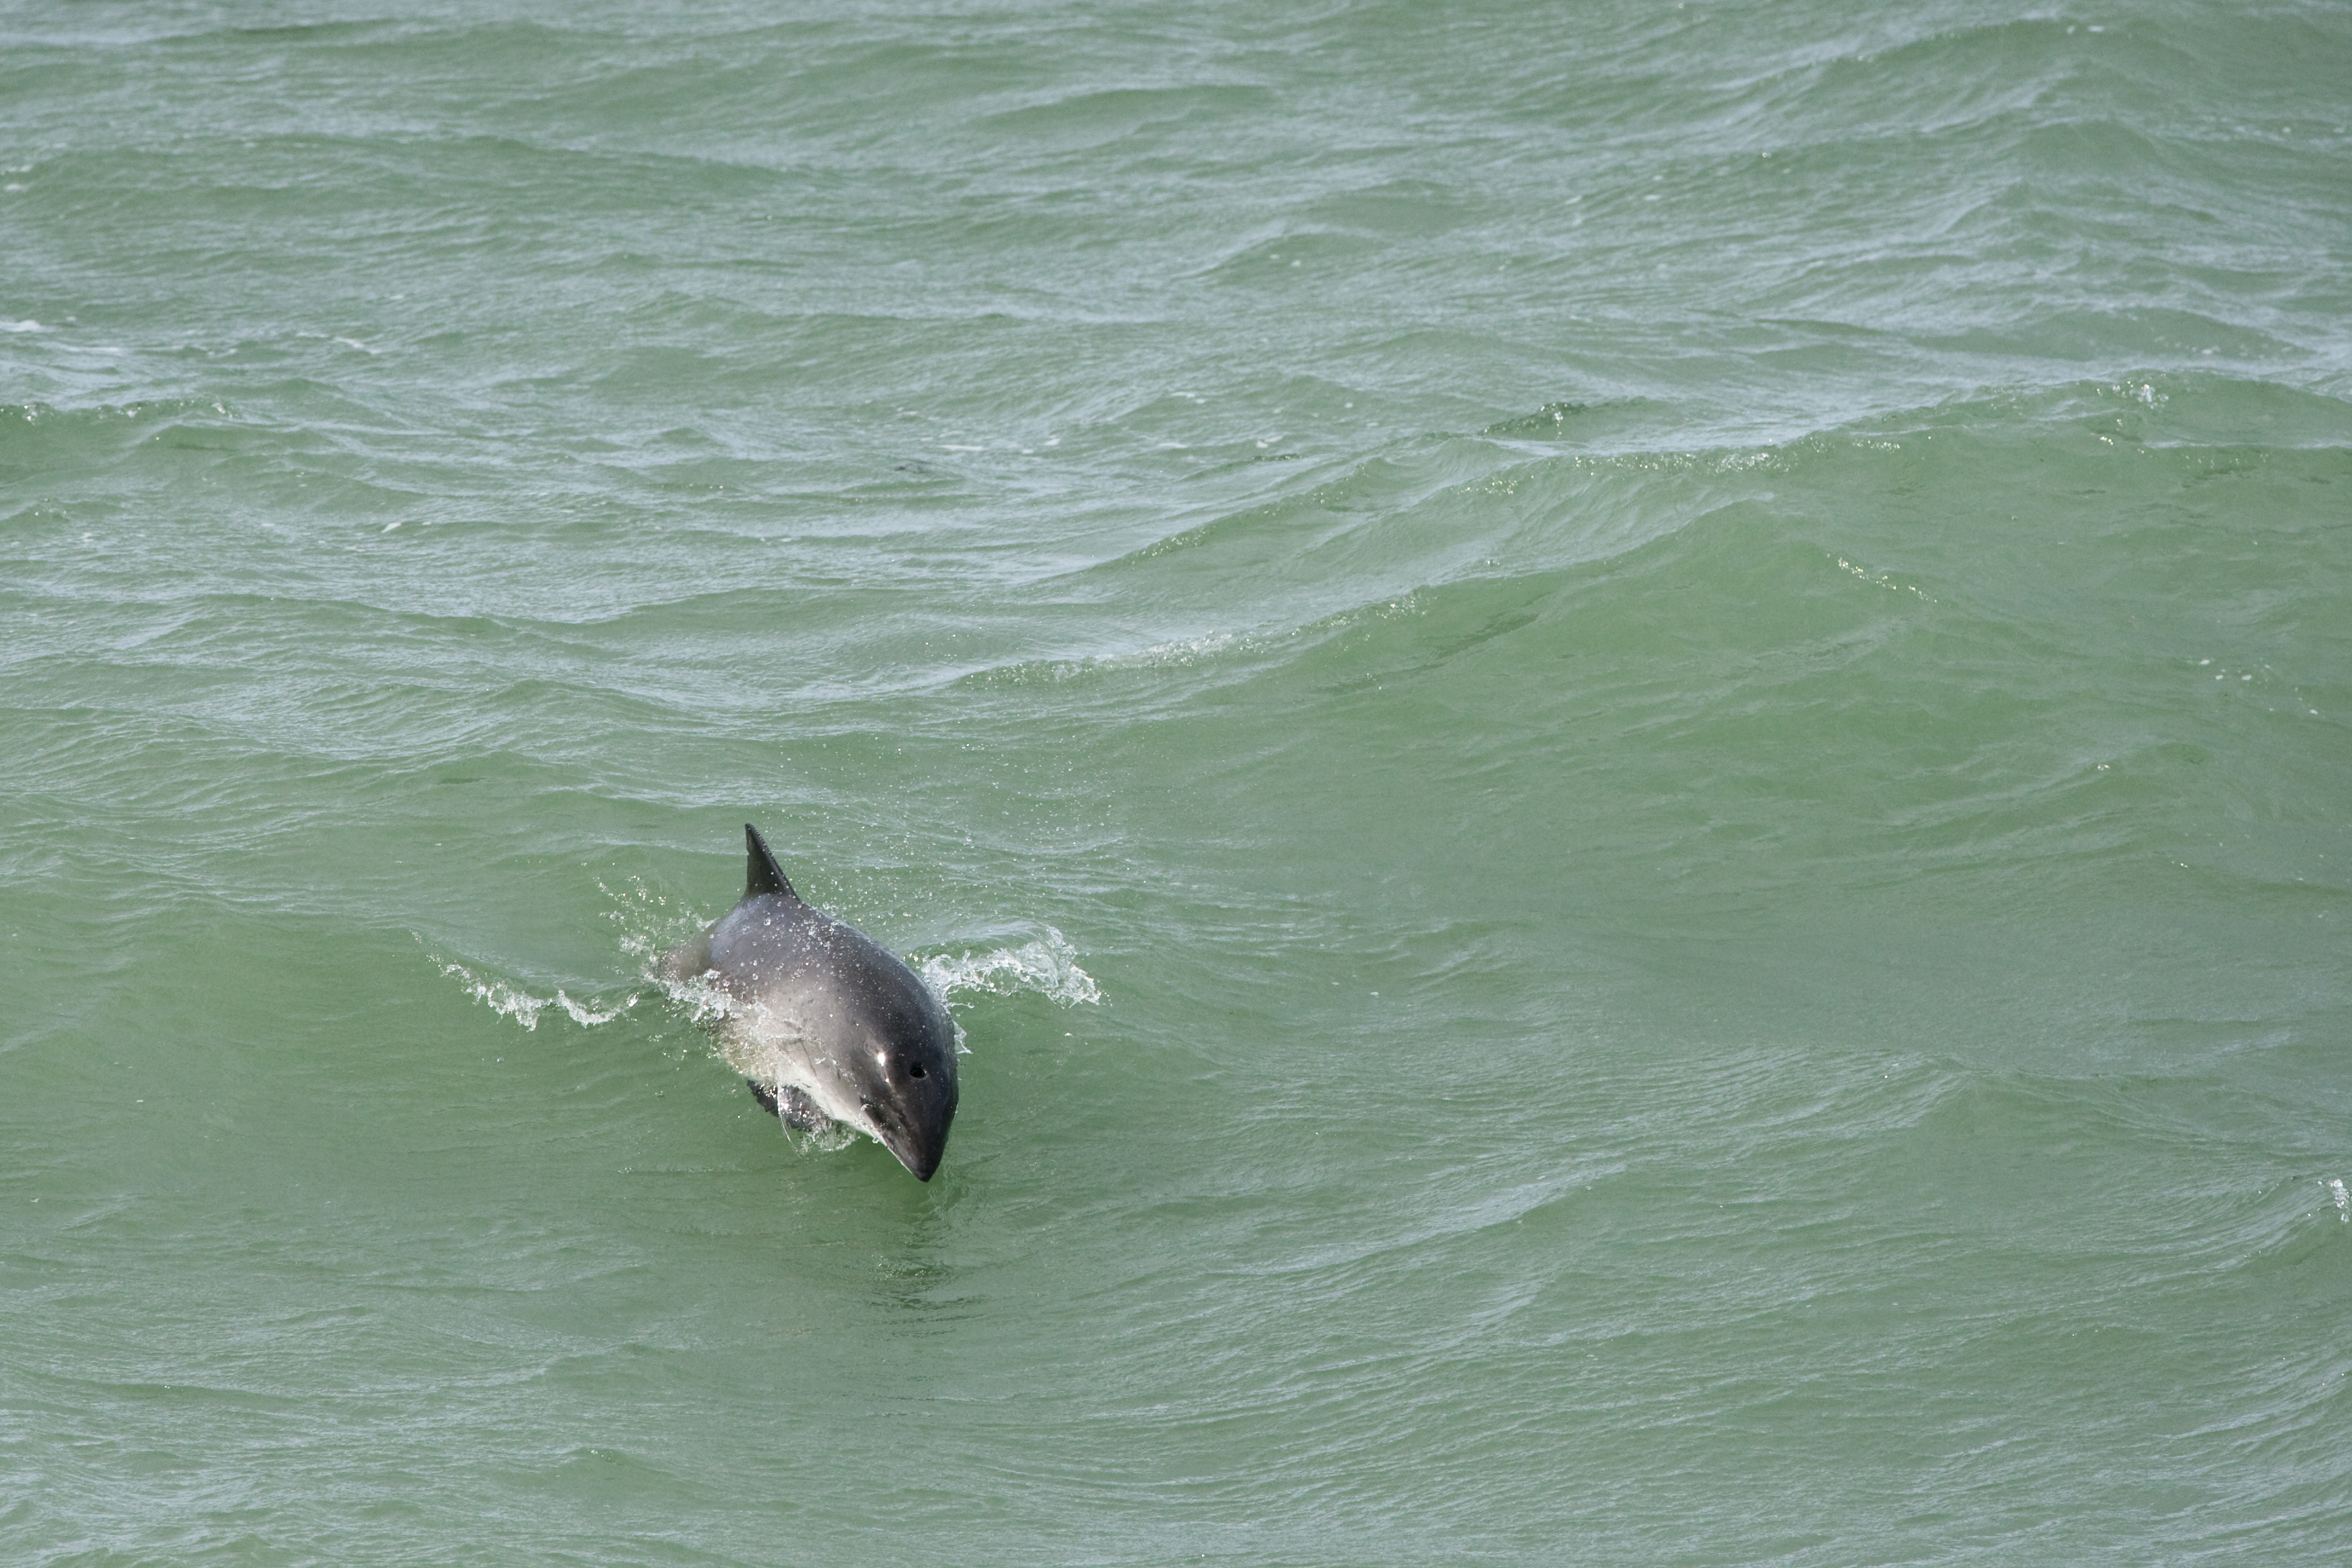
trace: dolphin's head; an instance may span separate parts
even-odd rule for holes
[[[941,1160],[959,1099],[953,1026],[943,1007],[926,993],[918,1006],[890,1010],[887,1026],[869,1032],[862,1047],[849,1051],[845,1067],[871,1131],[918,1178],[928,1183]]]

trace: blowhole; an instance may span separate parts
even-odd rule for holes
[[[915,1079],[921,1079],[927,1076],[927,1070],[923,1065],[918,1062],[909,1064],[907,1070],[909,1077]]]

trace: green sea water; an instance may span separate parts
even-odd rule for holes
[[[8,1564],[2320,1563],[2352,1549],[2352,10],[2341,4],[1297,5],[54,4],[0,10],[0,1552]],[[759,822],[801,890],[921,964],[965,1032],[961,1107],[940,1175],[919,1185],[874,1142],[812,1148],[764,1117],[653,963],[740,890],[742,823]]]

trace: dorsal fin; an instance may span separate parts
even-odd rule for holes
[[[747,858],[747,880],[744,897],[778,894],[797,900],[797,897],[774,858],[754,826],[746,823]]]

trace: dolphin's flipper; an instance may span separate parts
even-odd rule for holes
[[[803,1091],[792,1086],[772,1089],[758,1080],[746,1079],[746,1085],[762,1109],[796,1131],[805,1133],[820,1131],[833,1124],[833,1121]]]
[[[744,898],[766,895],[780,895],[798,901],[797,898],[776,860],[755,827],[748,822],[745,826],[747,848],[747,880]]]

